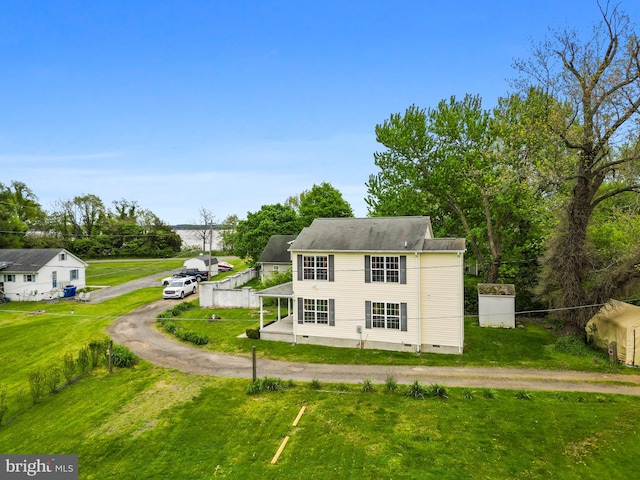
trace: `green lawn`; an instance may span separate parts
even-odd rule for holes
[[[428,399],[418,400],[403,396],[404,389],[388,394],[380,384],[373,393],[362,393],[360,386],[324,385],[317,391],[300,384],[286,390],[255,395],[246,395],[247,381],[188,375],[143,363],[132,369],[117,370],[110,376],[101,368],[69,387],[49,397],[0,427],[0,451],[4,453],[78,453],[81,479],[205,479],[224,478],[241,479],[414,478],[441,479],[578,479],[627,478],[635,468],[640,449],[636,426],[640,423],[640,398],[584,394],[534,393],[529,400],[516,399],[516,392],[500,391],[495,398],[485,398],[480,390],[469,400],[462,389],[448,389],[449,400]],[[276,466],[270,463],[285,436],[290,438]],[[291,426],[302,406],[307,408],[297,427]]]
[[[476,318],[466,318],[465,323],[465,347],[463,355],[448,355],[424,353],[416,354],[378,350],[336,348],[311,345],[293,345],[289,343],[237,338],[249,328],[259,327],[259,316],[257,311],[238,309],[197,309],[184,312],[176,323],[185,328],[210,336],[210,343],[204,347],[210,350],[236,354],[250,354],[252,346],[256,346],[259,356],[266,358],[311,363],[457,366],[495,366],[519,368],[566,369],[603,372],[640,373],[636,370],[610,364],[605,352],[586,349],[581,356],[558,350],[555,346],[557,337],[541,324],[533,321],[523,323],[516,329],[479,328]],[[276,319],[275,310],[265,316],[265,321]],[[212,322],[208,320],[213,313],[222,320]]]
[[[112,286],[120,284],[140,278],[179,269],[183,266],[185,258],[179,258],[175,259],[156,259],[125,261],[89,261],[89,266],[86,271],[86,282],[87,286]],[[220,272],[213,280],[220,280],[234,274],[247,268],[243,260],[236,258],[231,258],[228,262],[234,265],[234,270],[230,272]]]
[[[388,393],[383,385],[374,385],[374,392],[362,392],[362,385],[322,384],[317,391],[302,383],[281,391],[247,395],[248,381],[186,374],[141,362],[132,369],[116,369],[110,376],[102,365],[34,404],[30,394],[30,374],[60,366],[65,352],[77,356],[81,348],[102,335],[105,328],[116,318],[158,298],[159,287],[151,287],[99,304],[82,304],[66,301],[51,304],[13,302],[0,306],[0,407],[4,390],[8,409],[0,426],[0,453],[78,453],[81,479],[207,479],[220,478],[313,479],[318,478],[569,479],[632,478],[640,451],[640,398],[599,394],[498,391],[493,398],[485,398],[486,390],[447,389],[448,400],[430,399],[418,400],[404,396],[406,385]],[[467,318],[465,355],[405,354],[390,352],[332,348],[240,339],[236,336],[259,323],[255,312],[244,310],[216,310],[222,321],[208,322],[212,311],[196,309],[185,313],[182,323],[212,336],[210,349],[245,354],[256,344],[259,355],[292,360],[344,363],[508,366],[637,372],[631,369],[607,366],[606,358],[593,352],[583,357],[555,350],[556,337],[535,322],[514,330],[482,329]],[[269,464],[285,436],[290,439],[276,466]],[[307,409],[297,428],[291,425],[303,405]]]

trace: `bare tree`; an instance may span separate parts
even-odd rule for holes
[[[198,219],[194,221],[192,226],[193,236],[197,241],[202,242],[202,252],[209,251],[209,245],[214,242],[212,237],[213,233],[213,226],[216,219],[212,211],[207,209],[204,207],[200,207]]]
[[[624,286],[638,278],[640,271],[636,267],[640,261],[640,250],[631,252],[623,259],[609,259],[605,262],[590,242],[589,233],[594,211],[619,196],[640,193],[640,151],[637,123],[640,119],[640,44],[629,18],[616,8],[598,3],[602,19],[588,39],[582,40],[577,32],[568,30],[552,31],[549,38],[536,47],[530,60],[516,62],[515,66],[522,74],[518,86],[524,90],[537,87],[564,103],[567,115],[549,115],[543,127],[562,141],[568,152],[565,169],[569,174],[559,178],[568,192],[565,206],[556,231],[549,246],[543,281],[545,293],[562,309],[560,315],[567,331],[581,332],[596,307],[586,307],[606,301]]]

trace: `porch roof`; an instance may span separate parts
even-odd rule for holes
[[[257,297],[285,298],[293,298],[293,282],[289,282],[282,284],[278,285],[256,292]]]

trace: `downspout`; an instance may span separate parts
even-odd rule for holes
[[[464,328],[464,290],[463,269],[462,254],[458,251],[459,283],[459,290],[458,290],[460,310],[459,314],[460,314],[461,323],[459,331],[459,354],[463,354]],[[461,294],[462,298],[459,298]]]
[[[421,285],[421,279],[420,258],[417,251],[415,252],[416,266],[416,273],[417,277],[416,286],[417,310],[417,339],[416,352],[420,354],[421,348],[421,324],[422,320],[421,313],[421,299],[420,295]]]

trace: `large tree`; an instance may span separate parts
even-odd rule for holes
[[[0,230],[2,230],[0,237],[0,248],[19,248],[24,246],[25,234],[30,228],[42,222],[44,218],[44,214],[37,200],[36,196],[26,184],[22,182],[13,180],[10,185],[5,185],[0,182]]]
[[[608,5],[600,8],[602,19],[588,38],[582,39],[577,32],[570,30],[552,31],[550,37],[534,48],[532,59],[515,62],[521,74],[518,86],[525,91],[535,85],[561,102],[572,112],[571,116],[549,114],[544,124],[538,125],[561,142],[572,155],[567,156],[564,169],[568,174],[558,176],[557,182],[565,185],[568,194],[545,262],[544,291],[558,308],[566,330],[581,331],[597,305],[607,300],[639,277],[640,248],[634,247],[623,257],[610,258],[589,235],[596,213],[620,195],[635,195],[640,192],[640,147],[637,124],[640,119],[640,46],[637,35],[628,18],[616,8],[610,10]]]
[[[314,184],[310,190],[302,192],[299,197],[299,202],[298,211],[301,227],[307,227],[317,218],[332,218],[353,217],[353,212],[351,207],[348,202],[344,199],[340,191],[333,187],[330,183],[323,182],[319,185]]]
[[[506,261],[519,262],[524,253],[533,254],[524,247],[535,232],[532,221],[537,215],[536,200],[541,194],[533,184],[529,165],[520,153],[521,145],[507,140],[508,133],[504,123],[513,109],[506,101],[502,108],[492,112],[482,109],[480,97],[467,95],[462,101],[454,98],[440,102],[437,108],[427,111],[414,106],[409,107],[404,115],[395,114],[376,128],[377,139],[387,150],[374,154],[375,162],[381,171],[368,182],[369,204],[373,214],[403,215],[412,214],[431,215],[445,235],[466,237],[473,257],[482,265],[487,282],[495,282],[499,279],[500,268]]]
[[[247,214],[247,219],[239,221],[236,228],[236,235],[234,247],[234,254],[242,258],[248,259],[250,265],[255,266],[271,235],[290,235],[299,233],[300,229],[298,222],[298,217],[294,209],[290,206],[279,204],[273,205],[265,205],[257,212]]]

